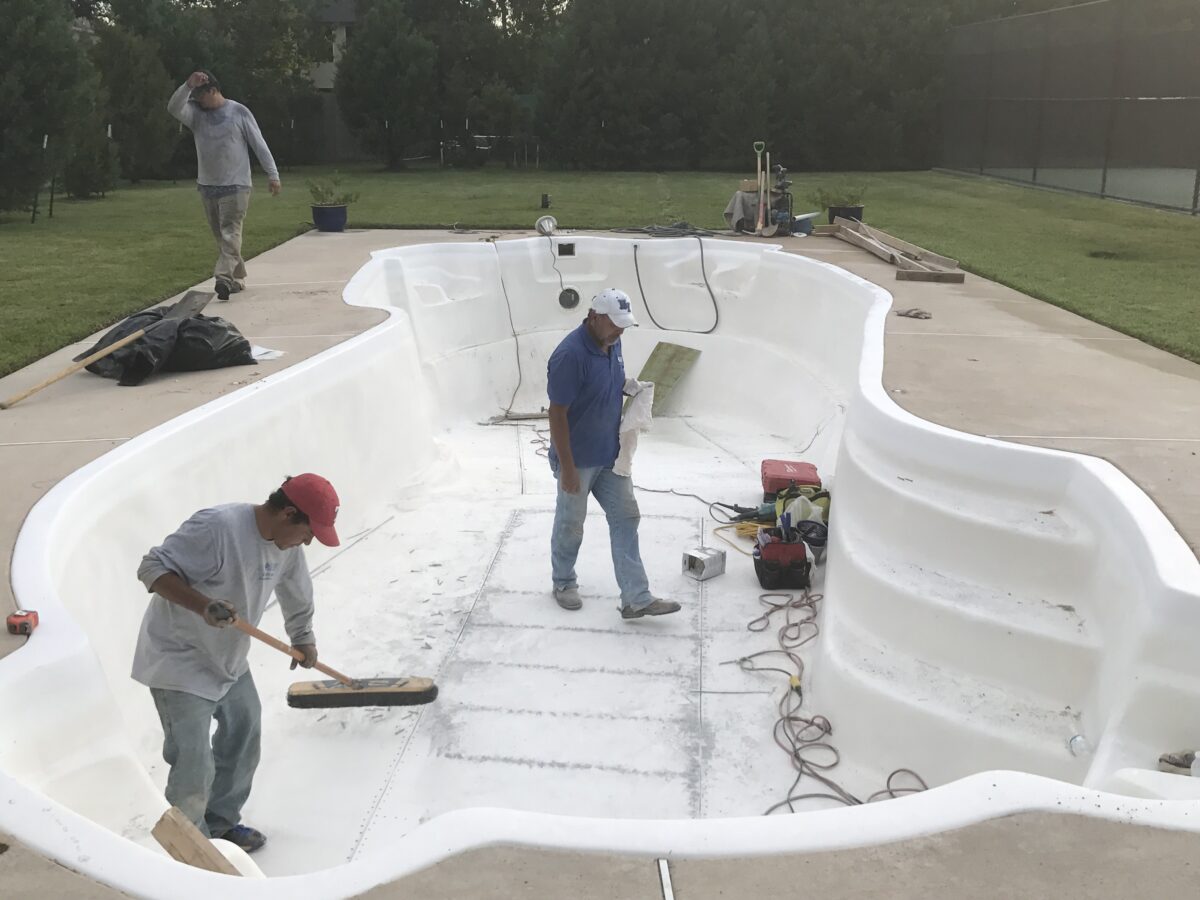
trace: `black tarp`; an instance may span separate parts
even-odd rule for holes
[[[147,329],[147,334],[88,366],[86,370],[103,377],[115,379],[123,386],[137,385],[158,371],[194,371],[240,365],[255,365],[250,345],[233,324],[221,318],[197,314],[185,319],[165,319],[165,314],[171,307],[159,307],[130,317],[113,327],[93,346],[76,357],[77,362],[141,329]]]

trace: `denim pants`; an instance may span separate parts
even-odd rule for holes
[[[163,757],[170,767],[165,794],[169,803],[178,808],[206,835],[218,837],[240,822],[240,812],[249,795],[254,774],[260,758],[261,704],[251,675],[248,670],[219,701],[212,701],[186,692],[150,688],[164,731]],[[215,717],[218,729],[210,741],[211,722]]]
[[[244,218],[247,214],[251,191],[241,191],[215,198],[201,196],[206,218],[217,244],[218,258],[214,268],[214,278],[231,285],[247,277],[244,261],[241,255]]]
[[[581,490],[576,494],[567,493],[559,483],[551,544],[552,576],[555,589],[577,587],[575,564],[582,541],[589,494],[594,494],[607,517],[614,571],[621,593],[622,605],[640,609],[653,602],[644,566],[640,556],[638,533],[640,513],[633,491],[632,478],[614,475],[611,467],[578,468]]]

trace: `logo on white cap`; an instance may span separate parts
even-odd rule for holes
[[[607,315],[614,325],[620,328],[635,327],[637,323],[632,313],[632,308],[629,296],[623,291],[613,288],[608,288],[596,295],[592,300],[591,307],[596,313]]]

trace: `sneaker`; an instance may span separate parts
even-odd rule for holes
[[[566,610],[579,610],[582,606],[581,596],[577,587],[571,587],[561,588],[555,587],[554,592],[554,596],[556,601],[560,607]]]
[[[247,853],[252,853],[261,848],[266,842],[266,836],[259,831],[244,824],[240,824],[220,835],[219,839],[230,841]]]
[[[1162,754],[1159,758],[1158,767],[1160,771],[1182,775],[1191,775],[1196,753],[1192,750],[1188,750]]]
[[[634,619],[649,615],[654,616],[664,615],[677,612],[682,608],[678,602],[654,598],[650,604],[641,608],[635,608],[631,606],[621,606],[620,611],[623,619]]]
[[[215,291],[217,296],[220,301],[228,301],[231,293],[231,285],[226,281],[222,280],[218,280],[215,285]]]

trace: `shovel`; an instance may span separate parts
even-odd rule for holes
[[[765,142],[757,141],[753,145],[756,155],[758,198],[756,228],[756,234],[761,235],[764,223],[763,194],[762,154],[765,149]]]
[[[90,355],[66,369],[28,390],[0,403],[0,410],[7,409],[33,394],[111,354],[144,336],[164,321],[185,319],[197,314],[205,308],[214,295],[208,292],[188,291],[183,298],[168,308],[162,318],[142,329],[136,331]]]
[[[778,228],[778,224],[774,222],[773,211],[773,205],[770,182],[771,174],[770,155],[769,151],[766,155],[766,172],[764,173],[766,201],[765,202],[765,223],[762,229],[762,236],[767,237],[772,237],[776,235]]]
[[[428,704],[438,696],[438,687],[431,679],[419,677],[396,677],[355,680],[318,661],[313,667],[337,680],[330,681],[296,682],[289,687],[287,698],[288,706],[295,708],[334,708],[376,706],[405,706]],[[305,658],[303,653],[238,618],[231,624],[241,631],[301,662]]]

